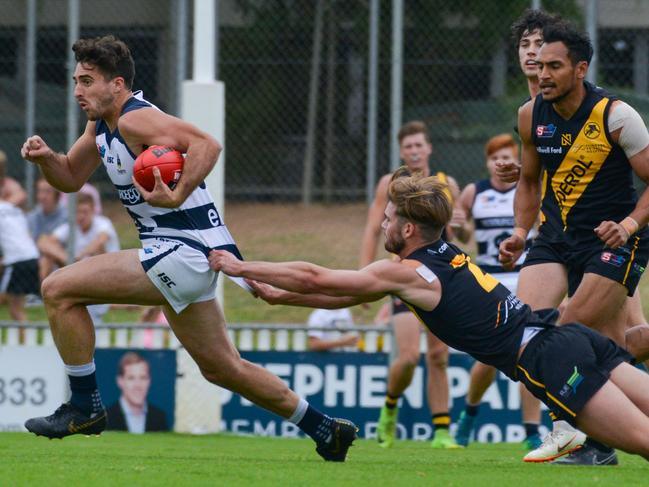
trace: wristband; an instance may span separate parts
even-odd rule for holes
[[[633,218],[629,216],[625,218],[619,223],[624,229],[628,234],[629,236],[632,235],[638,231],[639,227],[639,225],[637,221]]]

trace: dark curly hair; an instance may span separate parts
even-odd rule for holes
[[[130,51],[127,45],[122,41],[111,35],[101,37],[80,39],[74,43],[72,49],[75,54],[75,60],[79,63],[86,63],[95,66],[104,74],[105,78],[109,80],[118,77],[123,77],[127,89],[132,89],[133,81],[135,74],[135,68],[133,59]]]
[[[530,8],[525,10],[521,16],[516,20],[514,22],[511,27],[511,36],[514,46],[518,47],[523,36],[527,33],[531,33],[537,30],[542,31],[547,26],[562,20],[560,15],[547,12],[543,10]]]
[[[548,25],[543,29],[544,43],[561,42],[567,47],[568,51],[569,57],[573,65],[583,61],[590,63],[593,55],[593,47],[588,34],[580,30],[572,23],[564,21]]]

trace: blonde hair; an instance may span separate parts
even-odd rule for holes
[[[420,227],[423,238],[432,240],[438,238],[442,230],[450,221],[452,214],[452,206],[445,192],[447,185],[434,176],[425,177],[420,173],[410,174],[406,166],[402,166],[393,174],[388,191],[389,200],[395,205],[397,215]]]

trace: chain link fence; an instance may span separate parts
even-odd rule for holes
[[[371,196],[378,178],[389,170],[395,108],[393,96],[395,72],[403,82],[398,120],[421,119],[428,124],[434,148],[431,166],[454,176],[462,186],[485,175],[483,145],[494,134],[513,131],[517,108],[527,96],[526,84],[518,65],[517,52],[509,37],[510,24],[527,8],[537,3],[588,28],[588,7],[596,7],[597,81],[630,101],[640,112],[649,114],[649,3],[632,0],[456,0],[222,0],[218,2],[217,77],[226,85],[226,197],[228,202],[261,203],[292,202],[358,204],[359,212]],[[69,134],[80,134],[86,121],[76,106],[78,126],[68,127],[69,39],[71,5],[77,4],[79,33],[81,37],[114,34],[130,44],[136,64],[135,89],[142,89],[148,99],[166,111],[179,116],[181,83],[192,75],[193,2],[189,0],[0,0],[3,15],[0,19],[0,148],[8,154],[7,175],[22,184],[28,195],[25,210],[35,205],[34,174],[20,157],[20,147],[27,133],[38,133],[56,150],[65,151]],[[102,168],[90,178],[110,209],[118,200]],[[394,58],[398,38],[403,40],[401,58]],[[122,239],[122,247],[136,241],[133,236]],[[374,32],[377,40],[374,51],[371,39]],[[374,127],[376,137],[367,137]],[[395,8],[402,4],[402,16]]]

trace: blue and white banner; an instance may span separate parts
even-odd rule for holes
[[[332,416],[350,419],[360,428],[359,435],[365,438],[375,437],[377,419],[385,398],[388,367],[388,355],[380,353],[258,352],[242,352],[243,358],[260,365],[278,376],[315,407]],[[476,423],[476,440],[483,442],[517,442],[524,440],[525,432],[521,423],[519,385],[499,373],[498,378],[485,394]],[[222,390],[222,429],[234,433],[289,437],[301,434],[296,426],[254,405],[239,396]],[[400,403],[398,433],[401,438],[424,440],[432,438],[433,429],[426,394],[426,373],[423,358],[415,372],[412,384],[406,391]],[[464,400],[469,384],[469,372],[474,360],[465,355],[453,353],[450,357],[448,373],[452,420],[456,421],[464,406]],[[542,413],[545,427],[551,425],[546,413]],[[547,431],[542,427],[542,435]]]

